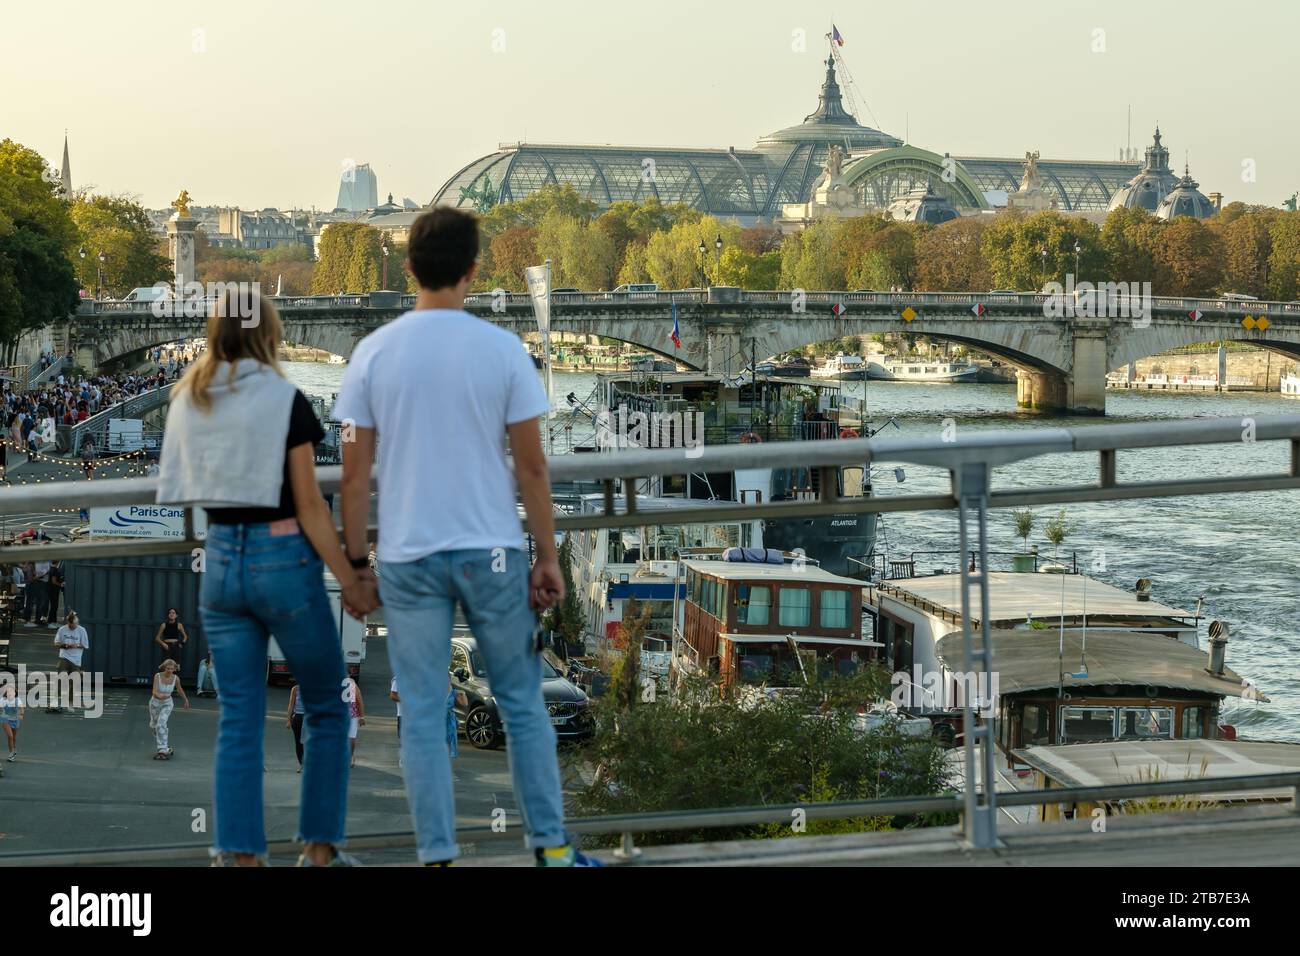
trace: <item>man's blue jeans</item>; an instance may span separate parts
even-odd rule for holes
[[[324,586],[322,562],[302,533],[272,536],[267,525],[209,525],[201,597],[201,613],[215,668],[221,673],[220,721],[216,755],[215,848],[218,852],[266,854],[263,806],[263,736],[266,720],[267,636],[274,635],[297,680],[309,728],[301,786],[298,840],[342,845],[345,833],[349,753],[347,734],[349,715],[343,696],[345,670],[339,634]]]
[[[535,641],[537,618],[528,605],[529,565],[525,552],[514,549],[441,551],[412,562],[380,562],[380,587],[388,630],[387,646],[402,700],[401,752],[421,863],[447,861],[458,855],[455,833],[456,820],[446,728],[446,701],[455,606],[462,608],[486,668],[488,681],[507,735],[508,757],[528,847],[558,847],[567,844],[555,735],[543,700],[541,663]]]

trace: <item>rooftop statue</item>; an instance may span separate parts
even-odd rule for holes
[[[1031,152],[1027,151],[1025,155],[1024,170],[1020,186],[1020,190],[1025,192],[1042,188],[1042,182],[1038,170],[1038,163],[1040,156],[1040,152],[1036,151]]]
[[[186,219],[190,218],[190,205],[191,198],[187,191],[183,189],[178,196],[177,199],[170,204],[176,211],[176,219]]]

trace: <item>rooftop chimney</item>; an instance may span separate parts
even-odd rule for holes
[[[1213,620],[1209,626],[1209,664],[1206,670],[1215,677],[1223,677],[1225,662],[1225,654],[1229,630],[1227,624],[1221,620]]]

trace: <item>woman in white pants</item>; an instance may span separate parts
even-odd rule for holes
[[[169,746],[168,724],[173,708],[173,693],[180,693],[184,708],[189,709],[189,702],[177,676],[178,666],[175,661],[168,659],[162,662],[159,672],[153,677],[152,694],[149,704],[150,718],[150,727],[154,731],[157,750],[154,756],[154,760],[168,760],[174,752]]]

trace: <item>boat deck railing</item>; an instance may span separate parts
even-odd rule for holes
[[[975,554],[974,566],[960,561],[964,671],[987,681],[991,678],[992,658],[988,621],[989,561],[987,514],[989,509],[1185,496],[1253,493],[1300,489],[1300,415],[1254,417],[1246,430],[1240,417],[961,434],[953,442],[935,438],[868,438],[707,446],[688,456],[682,449],[631,449],[614,454],[557,456],[548,460],[554,482],[596,481],[604,485],[606,509],[557,517],[558,530],[637,527],[653,515],[654,524],[742,521],[763,518],[804,518],[848,512],[877,513],[956,510],[960,555]],[[1206,793],[1300,787],[1300,773],[1148,782],[1115,786],[1003,793],[976,783],[996,779],[990,723],[976,723],[968,700],[963,705],[963,726],[975,728],[964,737],[965,781],[962,794],[805,806],[809,816],[824,819],[959,811],[967,844],[978,849],[997,846],[997,807]],[[823,469],[820,494],[795,501],[725,502],[641,512],[637,507],[636,480],[651,476],[797,466]],[[1245,441],[1286,443],[1277,470],[1248,474],[1121,481],[1116,466],[1120,450],[1233,445]],[[156,477],[43,483],[6,489],[0,496],[0,514],[152,503],[158,490]],[[789,806],[675,811],[574,821],[573,830],[582,833],[622,833],[630,850],[632,834],[789,821]],[[949,489],[932,493],[885,497],[838,498],[831,475],[838,467],[877,462],[939,467],[949,472]],[[191,553],[203,547],[189,519],[185,539],[75,542],[42,545],[46,560],[161,553]],[[1078,460],[1079,470],[1092,475],[1068,484],[1041,482],[999,488],[994,480],[996,468],[1044,455],[1074,454],[1092,459],[1093,467]],[[341,467],[318,467],[317,476],[326,493],[340,490]],[[23,561],[31,549],[0,547],[0,564]],[[105,856],[121,863],[132,858],[126,850]],[[175,852],[192,855],[198,851],[191,846]]]

